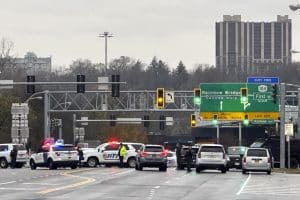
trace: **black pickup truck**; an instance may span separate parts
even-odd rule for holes
[[[251,147],[260,147],[269,149],[269,150],[272,155],[274,160],[273,164],[275,168],[280,166],[280,137],[278,136],[271,136],[267,138],[260,138],[253,142],[250,146]],[[300,164],[300,139],[291,139],[290,142],[290,164],[291,168],[298,168]],[[287,166],[288,158],[288,149],[287,151],[288,145],[286,141],[285,148],[286,146],[286,152],[285,150],[286,155],[285,162],[287,168],[288,164]]]

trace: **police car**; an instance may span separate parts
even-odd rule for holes
[[[33,153],[30,158],[29,164],[31,169],[34,170],[38,167],[47,167],[50,169],[57,169],[57,167],[70,167],[73,169],[77,168],[78,162],[79,161],[78,154],[75,148],[72,144],[47,144],[42,146],[37,153]]]
[[[118,152],[120,144],[120,142],[107,142],[109,143],[104,143],[100,145],[94,149],[83,150],[84,158],[85,159],[81,162],[91,167],[95,167],[98,165],[102,165],[108,166],[115,165],[119,164],[119,159]],[[124,158],[124,163],[126,163],[128,167],[134,168],[136,163],[136,158],[137,152],[135,148],[130,144],[132,143],[126,143],[126,142],[122,144],[125,146],[126,150],[126,155]]]
[[[7,168],[11,163],[11,158],[10,154],[12,149],[15,147],[16,147],[18,153],[17,154],[16,165],[15,167],[19,168],[23,167],[26,163],[28,159],[28,156],[27,151],[24,146],[23,144],[18,144],[9,143],[5,144],[0,144],[0,167],[3,168]]]

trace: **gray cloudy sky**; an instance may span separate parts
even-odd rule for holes
[[[104,62],[104,40],[97,37],[99,33],[106,31],[113,33],[115,37],[111,38],[108,43],[109,59],[118,57],[123,55],[139,59],[146,63],[150,63],[152,57],[156,56],[169,64],[173,69],[181,59],[190,70],[197,63],[215,64],[215,22],[222,20],[223,14],[242,14],[242,20],[249,21],[275,21],[277,14],[283,15],[287,14],[293,21],[293,48],[300,51],[300,10],[292,13],[287,6],[292,3],[300,3],[300,0],[105,0],[0,0],[0,37],[5,37],[15,43],[14,53],[18,56],[23,56],[28,51],[33,51],[39,56],[43,57],[52,55],[53,67],[63,65],[67,66],[74,60],[78,58],[86,58],[96,62]],[[300,54],[293,59],[300,61]]]

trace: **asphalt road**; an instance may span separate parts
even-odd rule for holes
[[[268,175],[264,173],[252,173],[248,175],[244,175],[239,171],[231,171],[224,174],[217,171],[205,171],[199,174],[194,171],[190,173],[186,173],[186,171],[178,171],[173,168],[169,168],[167,172],[160,172],[156,169],[147,168],[143,171],[138,171],[126,168],[122,169],[114,167],[110,168],[104,168],[83,168],[74,170],[68,169],[49,170],[40,168],[36,170],[31,170],[27,168],[19,169],[0,169],[0,199],[6,200],[15,199],[21,200],[24,199],[29,200],[37,199],[41,200],[52,199],[85,199],[99,199],[104,200],[109,199],[124,200],[128,199],[133,200],[168,200],[172,199],[185,200],[201,199],[214,200],[253,199],[257,200],[300,199],[300,175],[296,175],[275,173]]]

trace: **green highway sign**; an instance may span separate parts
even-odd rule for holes
[[[204,83],[200,84],[201,94],[201,100],[200,111],[203,112],[279,112],[279,104],[278,95],[273,95],[273,88],[271,84],[258,84],[236,83]],[[242,99],[245,94],[247,95],[247,102]]]
[[[251,124],[257,124],[255,125],[264,124],[275,124],[275,121],[271,119],[255,119],[251,121]]]

